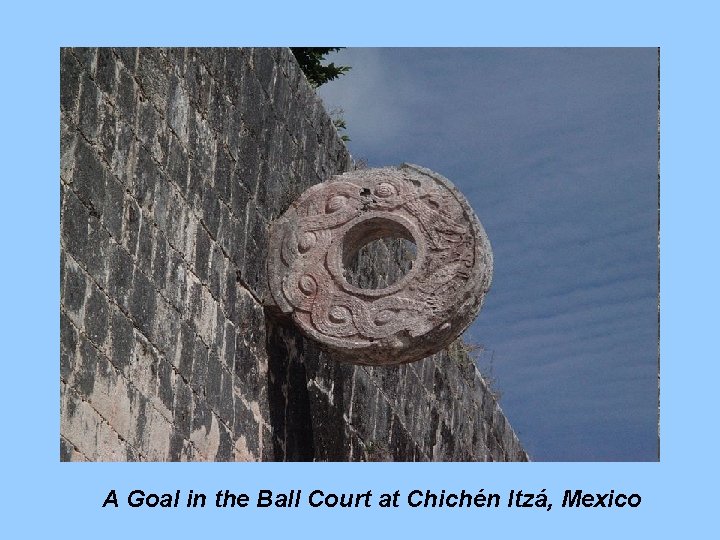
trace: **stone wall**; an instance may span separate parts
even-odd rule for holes
[[[269,223],[308,187],[350,167],[352,162],[332,123],[287,49],[62,49],[61,54],[61,285],[60,454],[62,460],[401,460],[526,460],[526,455],[474,365],[459,345],[421,362],[393,368],[365,368],[338,363],[298,333],[290,323],[264,311],[262,301],[267,293],[264,268]],[[359,278],[376,282],[394,250],[369,254],[372,268]]]

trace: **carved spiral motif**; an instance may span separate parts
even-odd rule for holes
[[[272,302],[283,312],[291,315],[302,331],[335,353],[340,360],[367,365],[391,365],[419,360],[444,348],[468,327],[479,311],[491,283],[493,263],[491,247],[483,228],[465,199],[446,178],[416,165],[405,164],[397,168],[369,169],[345,173],[306,190],[271,227],[267,270]],[[389,236],[401,237],[413,242],[417,247],[416,259],[412,269],[396,283],[382,289],[359,289],[344,278],[345,267],[353,254],[370,241]]]

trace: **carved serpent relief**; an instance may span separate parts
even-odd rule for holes
[[[405,164],[397,168],[366,169],[345,173],[306,190],[271,227],[268,262],[268,281],[273,303],[285,314],[290,314],[302,331],[335,353],[340,360],[367,365],[391,365],[419,360],[444,348],[468,327],[479,311],[491,283],[493,263],[491,247],[483,228],[466,200],[447,179],[429,170],[413,165]],[[363,289],[350,284],[345,277],[345,269],[359,249],[369,242],[386,237],[400,237],[416,245],[416,258],[410,271],[395,283],[381,289]]]

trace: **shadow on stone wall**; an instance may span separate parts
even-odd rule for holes
[[[299,351],[294,347],[302,346],[302,340],[296,340],[291,337],[290,328],[266,316],[268,367],[267,377],[269,410],[269,419],[274,435],[272,443],[275,461],[312,461],[315,453],[311,415],[310,400],[307,389],[307,376],[305,366],[294,358]]]
[[[347,438],[347,421],[344,417],[345,400],[349,395],[350,388],[347,382],[351,381],[353,367],[333,361],[324,361],[323,354],[314,343],[300,335],[290,320],[266,315],[266,331],[267,339],[269,420],[274,433],[273,442],[274,457],[276,461],[347,461],[350,456]]]

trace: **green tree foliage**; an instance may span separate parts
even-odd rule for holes
[[[320,48],[316,47],[300,48],[290,48],[301,68],[310,83],[316,88],[327,82],[335,79],[344,74],[351,69],[349,66],[337,66],[333,63],[326,65],[322,65],[326,55],[332,52],[339,51],[341,47]]]

